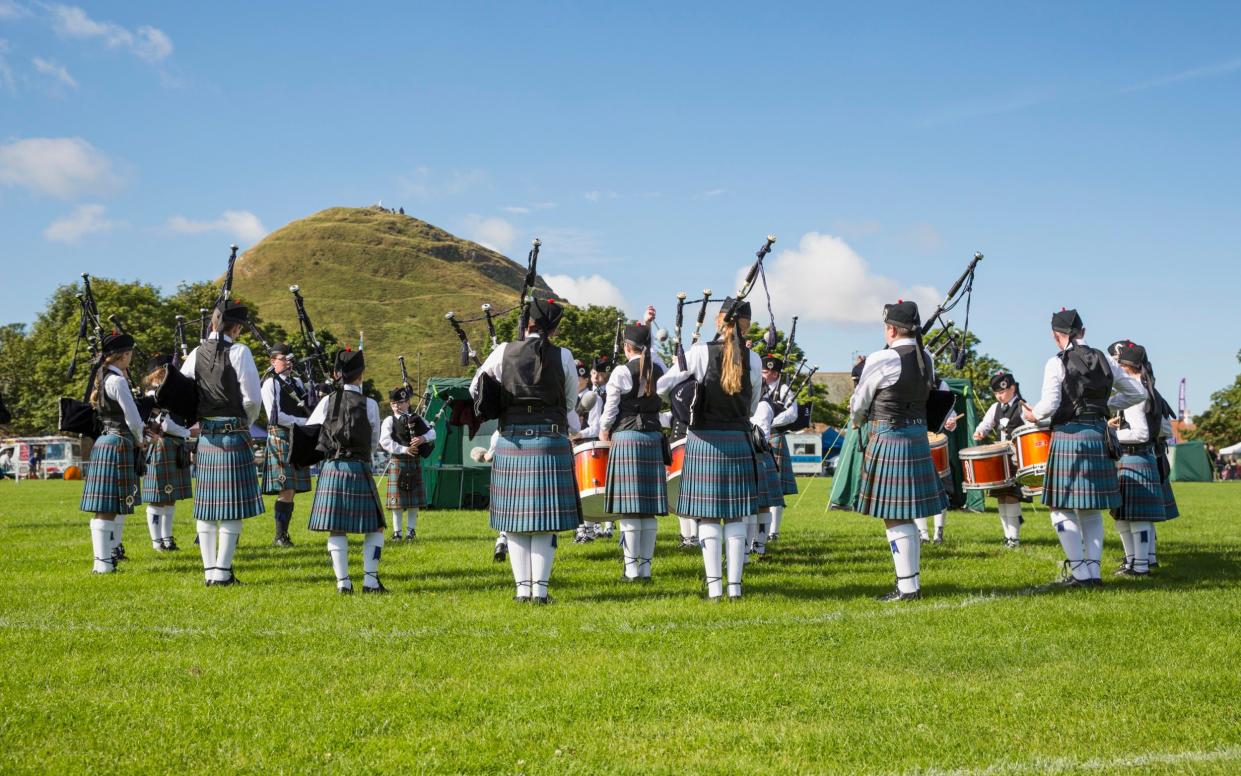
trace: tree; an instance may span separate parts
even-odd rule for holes
[[[966,332],[962,342],[961,332],[953,331],[957,345],[946,347],[936,359],[936,374],[944,379],[953,378],[965,379],[970,382],[975,401],[979,401],[983,397],[991,396],[990,379],[997,371],[1005,369],[1001,363],[987,354],[978,352],[977,347],[982,341],[972,332]],[[935,328],[924,340],[931,343],[940,330]],[[961,355],[965,356],[963,366],[958,368],[953,361],[954,356],[958,356],[958,363]],[[940,345],[944,344],[944,340],[940,340]]]
[[[614,352],[618,321],[625,322],[626,318],[621,309],[611,306],[581,306],[565,305],[564,314],[558,326],[554,341],[559,345],[568,349],[588,366],[597,357],[605,355],[611,357]],[[497,338],[500,343],[514,340],[520,310],[515,310],[502,318],[496,319]],[[479,352],[479,358],[483,359],[491,349],[489,339],[484,335],[477,341],[471,339],[471,343]]]
[[[1232,385],[1211,394],[1211,403],[1208,409],[1194,418],[1194,429],[1190,436],[1203,441],[1218,449],[1234,444],[1241,440],[1241,375],[1237,376]],[[1241,363],[1241,350],[1236,356]]]

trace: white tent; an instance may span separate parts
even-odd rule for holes
[[[1241,455],[1241,443],[1239,443],[1222,449],[1218,451],[1220,455],[1231,456]]]

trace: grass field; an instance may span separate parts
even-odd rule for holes
[[[86,517],[76,511],[80,482],[0,483],[0,661],[0,773],[123,773],[334,772],[669,773],[832,772],[837,773],[1237,773],[1241,768],[1241,558],[1236,539],[1241,487],[1230,483],[1177,485],[1183,517],[1159,529],[1160,568],[1152,579],[1112,581],[1102,591],[1033,592],[1056,575],[1061,554],[1045,511],[1027,515],[1021,550],[1004,552],[996,515],[950,514],[947,543],[923,550],[924,601],[893,605],[871,600],[890,587],[893,573],[880,526],[873,519],[823,510],[829,482],[801,480],[810,493],[787,515],[785,530],[768,559],[747,569],[744,602],[712,606],[700,599],[701,556],[676,550],[675,520],[662,522],[652,586],[623,585],[615,544],[560,545],[548,608],[515,605],[508,566],[492,563],[484,512],[425,512],[415,544],[387,546],[381,572],[392,596],[336,596],[322,536],[295,529],[293,550],[270,549],[271,514],[247,522],[235,566],[242,587],[205,589],[187,513],[176,517],[180,554],[153,554],[140,514],[125,531],[130,560],[116,576],[92,577]],[[1108,519],[1107,566],[1120,551]],[[301,497],[294,526],[305,526],[310,498]],[[350,565],[360,581],[359,542],[355,540]]]

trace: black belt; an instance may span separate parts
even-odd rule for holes
[[[883,423],[895,428],[902,428],[912,426],[925,426],[927,422],[925,418],[884,418],[870,417],[867,422],[874,423]]]
[[[1130,455],[1137,455],[1154,454],[1153,446],[1149,443],[1139,443],[1135,444],[1121,443],[1120,447],[1123,453]]]

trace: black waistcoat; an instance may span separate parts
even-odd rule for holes
[[[122,380],[123,390],[128,390],[128,385],[124,377],[108,370],[104,372],[100,384],[98,398],[97,415],[104,428],[104,433],[116,434],[132,439],[132,435],[128,427],[123,407],[103,390],[108,380]]]
[[[329,458],[353,458],[370,463],[372,431],[367,412],[367,400],[364,395],[343,389],[331,397],[325,420],[320,430],[316,447]]]
[[[517,424],[564,424],[566,420],[565,411],[565,376],[559,347],[538,338],[529,338],[521,341],[510,342],[505,347],[502,364],[502,403],[501,426]]]
[[[195,365],[195,379],[199,394],[198,410],[200,417],[227,417],[244,419],[246,415],[244,408],[239,380],[229,358],[230,349],[237,346],[232,343],[225,343],[223,347],[218,349],[218,341],[207,341],[198,347]]]
[[[934,379],[933,366],[924,359],[925,373],[919,370],[917,348],[918,344],[898,346],[892,349],[900,356],[901,374],[895,384],[878,390],[870,408],[868,418],[872,421],[927,421],[927,401]]]
[[[629,430],[646,431],[661,431],[659,413],[662,407],[662,399],[656,394],[648,397],[639,395],[640,389],[639,380],[640,360],[636,359],[626,365],[632,380],[632,388],[620,398],[618,415],[611,431],[625,431]],[[664,370],[663,366],[655,362],[652,379],[657,380]]]
[[[698,385],[699,399],[694,409],[690,424],[692,429],[737,430],[748,430],[750,426],[750,409],[753,391],[750,380],[750,352],[740,345],[742,366],[741,391],[735,395],[726,394],[721,385],[723,349],[723,343],[719,341],[708,342],[708,364],[705,379]]]
[[[1108,399],[1112,390],[1113,380],[1111,369],[1104,352],[1087,346],[1073,345],[1058,355],[1064,366],[1065,374],[1061,389],[1060,405],[1050,421],[1053,428],[1071,422],[1083,415],[1094,415],[1101,419],[1106,417]]]
[[[1022,416],[1023,407],[1018,396],[1006,407],[998,402],[996,406],[995,423],[996,435],[1001,442],[1011,439],[1016,430],[1026,422]],[[1008,423],[1004,425],[1000,424],[1001,419],[1007,419]]]
[[[308,418],[310,414],[302,404],[307,396],[305,390],[300,388],[293,377],[272,377],[276,380],[278,405],[278,415],[299,418]],[[269,418],[269,422],[275,422],[275,419]]]

